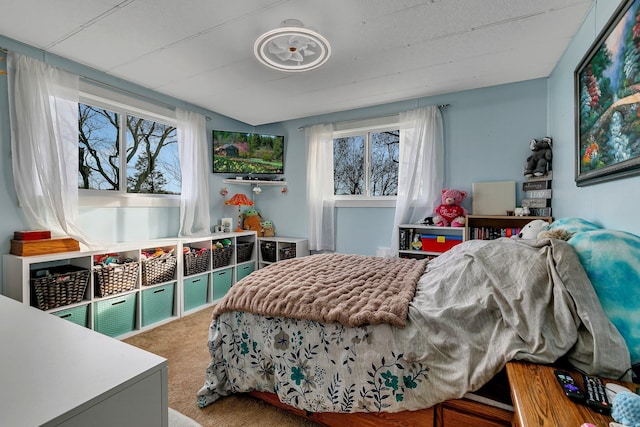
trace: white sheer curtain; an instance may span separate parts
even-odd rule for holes
[[[206,133],[206,119],[203,115],[178,108],[176,110],[179,152],[182,177],[180,211],[180,225],[179,236],[205,235],[210,233],[209,189],[208,152]]]
[[[48,65],[38,60],[11,52],[8,56],[8,80],[11,133],[11,148],[13,176],[18,200],[28,226],[33,229],[47,229],[57,236],[69,236],[91,247],[89,240],[81,231],[77,223],[78,201],[78,115],[79,77]]]
[[[432,106],[400,113],[400,158],[398,176],[398,190],[391,245],[392,256],[396,256],[399,245],[398,236],[398,225],[404,223],[418,223],[428,216],[433,216],[433,208],[438,205],[444,179],[444,150],[442,117],[438,107]]]
[[[333,184],[333,124],[318,124],[305,129],[307,145],[307,194],[309,249],[317,251],[335,251],[334,213],[335,207]]]

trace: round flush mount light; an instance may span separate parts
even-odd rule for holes
[[[327,62],[331,55],[331,48],[327,39],[311,28],[306,28],[300,20],[289,19],[282,22],[280,27],[262,34],[256,41],[254,45],[254,54],[263,64],[273,69],[290,72],[300,72],[315,69]]]

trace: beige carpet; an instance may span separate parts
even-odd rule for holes
[[[207,346],[208,328],[210,323],[212,308],[208,307],[197,312],[123,340],[130,344],[168,359],[168,399],[169,407],[195,420],[204,427],[265,426],[294,427],[316,427],[316,424],[268,405],[247,395],[236,395],[223,398],[203,409],[198,408],[195,395],[204,383],[204,373],[209,361],[209,355]]]

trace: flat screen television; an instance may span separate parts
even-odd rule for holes
[[[285,145],[284,136],[262,134],[214,130],[213,135],[213,172],[240,175],[271,175],[284,173],[284,157]]]

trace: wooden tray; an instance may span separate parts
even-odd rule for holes
[[[40,255],[63,252],[78,251],[80,250],[79,242],[74,239],[66,237],[35,240],[11,240],[11,244],[10,253],[19,256],[29,256]]]

